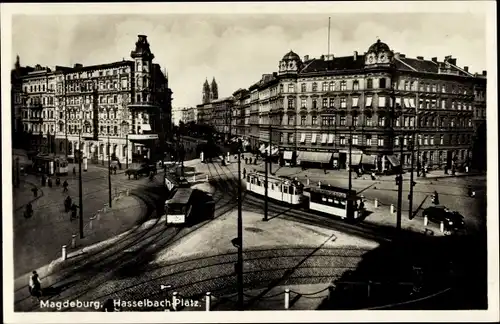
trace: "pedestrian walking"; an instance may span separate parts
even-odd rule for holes
[[[47,181],[48,183],[49,188],[52,188],[53,184],[52,181],[53,180],[49,177]]]
[[[244,168],[243,171],[243,177],[246,178],[246,168]]]
[[[73,171],[73,175],[76,175],[76,167],[74,166],[72,170]]]
[[[31,189],[33,190],[32,191],[34,195],[34,197],[37,197],[38,193],[38,189],[39,188],[35,187]]]
[[[30,294],[38,299],[42,296],[42,292],[40,280],[38,275],[36,271],[33,271],[32,274],[29,279],[29,286],[28,286]]]
[[[76,219],[77,217],[77,207],[78,207],[74,202],[71,207],[71,215],[70,220]]]
[[[56,179],[56,186],[60,186],[61,182],[60,178],[58,176]]]
[[[68,183],[66,179],[63,183],[63,193],[66,192],[68,192]]]
[[[42,175],[41,180],[41,184],[42,186],[46,186],[46,176],[44,175]]]
[[[67,196],[67,197],[64,201],[65,212],[68,212],[70,209],[72,205],[72,200],[70,196]]]
[[[26,209],[24,214],[25,218],[31,218],[33,214],[33,208],[31,203],[29,203],[26,205]]]

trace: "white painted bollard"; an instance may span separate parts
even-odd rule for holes
[[[104,213],[108,212],[107,211],[107,206],[104,206],[102,210],[103,210]]]
[[[394,212],[394,206],[392,203],[390,206],[390,213],[393,214]]]
[[[68,258],[67,257],[66,245],[63,245],[62,248],[62,261],[64,261]]]
[[[207,174],[206,176],[206,180],[208,183],[209,179],[209,176]]]
[[[211,294],[210,292],[206,292],[206,296],[205,301],[206,311],[210,311],[211,301]]]
[[[126,192],[126,196],[129,196],[129,189],[127,189]]]
[[[310,180],[308,177],[306,181],[307,185],[310,185]]]
[[[289,309],[290,303],[290,289],[285,289],[285,309]]]
[[[72,238],[71,246],[73,249],[76,248],[76,234],[74,234],[73,233]]]
[[[440,230],[443,234],[444,230],[444,222],[441,222],[440,225]]]
[[[172,301],[172,307],[175,312],[177,310],[177,306],[178,294],[177,292],[173,292]]]
[[[428,217],[426,216],[424,216],[424,226],[427,226],[428,224]]]
[[[376,197],[374,200],[374,208],[378,208],[379,205],[378,200]]]

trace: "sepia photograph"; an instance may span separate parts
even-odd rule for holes
[[[4,309],[7,323],[84,322],[156,322],[369,321],[498,320],[498,211],[496,3],[487,1],[383,2],[166,3],[66,4],[2,4],[2,175]]]

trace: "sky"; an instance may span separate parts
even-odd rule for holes
[[[76,63],[91,65],[131,59],[130,55],[139,34],[147,35],[156,63],[167,69],[171,88],[174,94],[173,107],[193,107],[201,103],[203,83],[207,77],[210,82],[214,76],[218,83],[219,97],[230,96],[236,89],[248,87],[259,80],[263,74],[278,71],[278,61],[291,49],[302,57],[306,55],[317,58],[328,51],[328,17],[331,17],[330,52],[336,56],[352,55],[353,51],[363,53],[379,38],[390,46],[393,51],[403,53],[411,57],[422,56],[426,58],[437,57],[440,61],[449,54],[457,58],[457,66],[468,66],[471,73],[487,70],[485,16],[479,13],[424,14],[420,13],[327,13],[321,14],[228,14],[87,15],[13,15],[12,20],[12,63],[16,54],[20,56],[21,65],[70,66]]]

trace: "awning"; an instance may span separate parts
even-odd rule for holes
[[[401,99],[402,98],[398,97],[396,99],[395,97],[395,102],[397,106],[398,104],[401,105]]]
[[[316,141],[317,133],[314,133],[312,134],[311,143],[316,143]]]
[[[325,163],[330,163],[332,157],[332,153],[326,152],[310,152],[302,151],[298,153],[298,158],[296,159],[302,162]]]
[[[303,143],[305,142],[306,138],[306,134],[304,133],[302,133],[301,136],[300,142]]]
[[[371,107],[372,105],[372,97],[368,97],[367,96],[366,101],[365,107]]]
[[[361,160],[361,162],[362,164],[375,165],[375,161],[376,159],[374,155],[369,155],[363,154]]]
[[[332,144],[334,141],[334,134],[329,134],[328,137],[328,144]]]
[[[410,107],[412,108],[416,108],[415,103],[415,98],[409,98]]]
[[[327,142],[327,138],[328,134],[322,134],[322,138],[321,143],[324,144]]]
[[[293,152],[291,151],[284,151],[283,158],[283,159],[288,160],[292,160],[293,156]]]
[[[390,155],[386,156],[391,165],[395,167],[399,166],[400,164],[396,156],[394,155]]]
[[[340,153],[337,152],[333,153],[333,157],[334,159],[338,159],[339,158],[339,154]]]
[[[361,160],[362,154],[359,154],[351,153],[351,160],[352,158],[350,165],[355,166],[359,165],[361,162]],[[349,160],[349,153],[347,156],[347,160]]]
[[[404,107],[407,108],[411,108],[410,101],[409,103],[409,98],[404,98]]]

